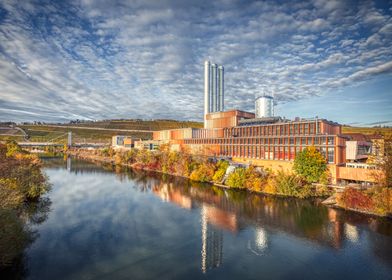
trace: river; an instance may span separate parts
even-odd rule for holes
[[[174,177],[105,167],[79,160],[45,159],[45,171],[53,187],[48,196],[51,202],[47,219],[43,222],[32,226],[36,234],[35,240],[25,251],[19,274],[28,279],[392,279],[392,221],[329,208],[321,205],[320,201],[279,198],[253,194],[243,191],[226,190]]]

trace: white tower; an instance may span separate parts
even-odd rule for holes
[[[255,102],[255,108],[256,118],[271,117],[274,115],[274,101],[272,96],[268,96],[267,95],[259,97],[258,97]]]

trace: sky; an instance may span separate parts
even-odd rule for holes
[[[0,0],[0,121],[38,121],[61,122],[78,119],[94,120],[128,118],[194,120],[203,121],[203,69],[205,59],[225,66],[225,108],[254,111],[254,98],[263,94],[273,95],[276,102],[276,113],[287,118],[316,116],[346,124],[361,126],[392,125],[392,1],[330,0],[297,1],[191,0],[159,0],[110,1],[92,0],[58,1]]]

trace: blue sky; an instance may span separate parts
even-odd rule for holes
[[[202,120],[203,108],[203,62],[207,59],[225,66],[225,104],[227,109],[235,108],[253,111],[255,97],[264,93],[273,94],[278,104],[276,110],[279,115],[289,117],[311,117],[316,115],[346,124],[361,125],[392,125],[392,2],[387,0],[379,1],[342,1],[328,0],[298,1],[241,1],[227,0],[213,1],[151,0],[117,1],[86,0],[70,1],[16,1],[0,0],[0,120],[29,121],[67,121],[72,119],[143,118],[160,118]]]

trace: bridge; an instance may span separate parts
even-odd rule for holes
[[[89,147],[96,148],[108,146],[108,144],[102,143],[85,143],[87,142],[79,143],[73,143],[73,137],[72,132],[61,133],[61,134],[54,137],[48,140],[44,141],[39,141],[35,142],[29,141],[29,136],[25,130],[13,125],[9,125],[11,126],[6,126],[0,127],[0,136],[24,137],[22,141],[17,141],[19,146],[26,147],[62,147],[65,145],[68,147]]]

